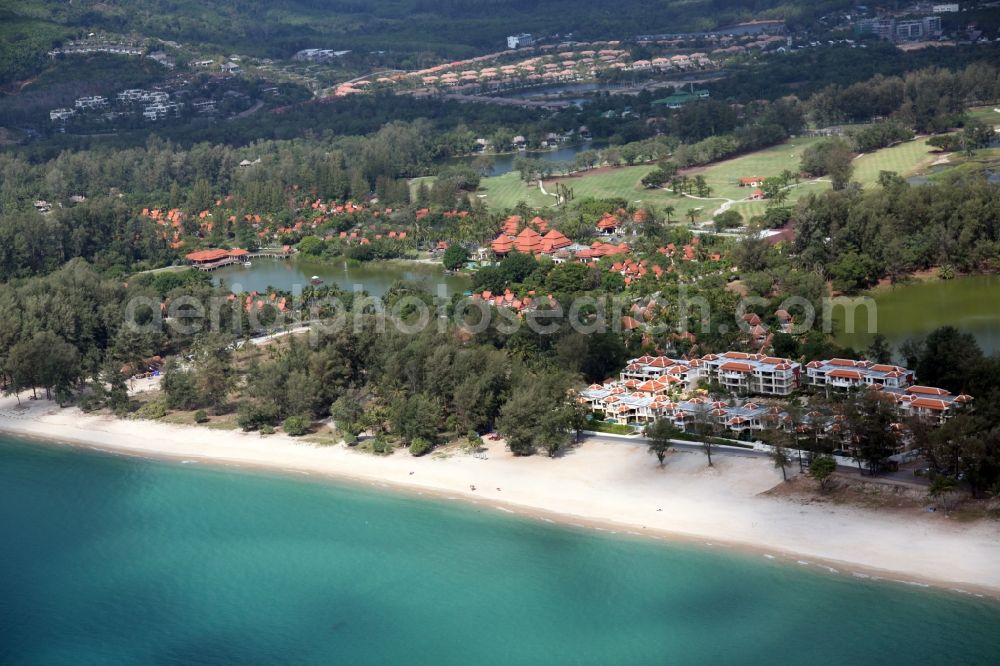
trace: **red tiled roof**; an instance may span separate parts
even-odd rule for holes
[[[908,393],[927,395],[937,395],[941,396],[948,395],[951,394],[946,390],[934,387],[921,386],[912,386],[906,389]]]
[[[921,397],[913,399],[910,404],[915,407],[930,409],[936,411],[943,411],[947,409],[948,403],[942,400]]]
[[[184,258],[194,262],[204,262],[217,261],[226,258],[230,255],[229,251],[222,249],[209,249],[190,253]]]
[[[622,325],[625,330],[633,330],[639,327],[640,323],[635,319],[629,316],[622,317]]]
[[[854,370],[836,369],[829,372],[828,375],[835,378],[854,379],[863,379],[863,376],[861,372]]]
[[[597,228],[603,230],[616,228],[620,225],[620,221],[615,217],[610,214],[606,214],[597,222]]]

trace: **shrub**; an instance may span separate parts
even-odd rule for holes
[[[350,432],[343,432],[343,440],[345,444],[349,446],[353,446],[357,444],[358,440],[357,441],[357,436]]]
[[[209,421],[209,417],[206,411],[201,408],[194,413],[193,417],[195,422],[200,424],[205,423]]]
[[[428,440],[418,437],[413,439],[409,447],[409,451],[413,456],[418,457],[425,455],[434,447]]]
[[[167,407],[164,399],[158,398],[144,404],[136,413],[139,418],[148,419],[156,419],[163,418],[167,413]]]
[[[370,446],[373,453],[380,455],[387,455],[393,452],[393,448],[392,444],[382,437],[377,437],[371,442]]]
[[[309,423],[307,419],[301,416],[290,416],[285,419],[282,425],[283,430],[289,435],[294,436],[302,436],[308,431]]]
[[[480,435],[474,430],[469,430],[465,439],[464,450],[468,452],[476,452],[482,445],[482,441]]]
[[[739,227],[743,225],[743,220],[741,214],[734,210],[728,210],[715,216],[713,221],[718,230],[723,230],[731,228]]]
[[[98,389],[88,386],[78,395],[78,405],[83,412],[91,412],[100,409],[104,406],[104,400],[103,389]]]
[[[263,437],[263,435],[271,435],[275,433],[274,427],[268,424],[264,424],[260,429],[260,433]]]
[[[825,455],[818,455],[812,461],[809,466],[809,470],[812,477],[818,481],[822,490],[828,489],[832,474],[836,469],[836,462],[831,456]]]
[[[278,416],[278,409],[276,405],[270,404],[263,404],[259,405],[249,402],[244,402],[239,405],[237,420],[237,424],[245,431],[255,430],[265,425],[273,425]]]

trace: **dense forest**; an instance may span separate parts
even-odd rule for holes
[[[996,269],[1000,252],[1000,201],[996,186],[977,176],[964,183],[961,176],[931,185],[911,187],[895,174],[884,174],[883,186],[866,193],[855,187],[810,198],[800,204],[795,214],[797,234],[794,247],[801,265],[823,267],[838,289],[855,291],[872,286],[884,276],[898,281],[918,269],[945,265],[962,272],[974,271],[984,266]]]

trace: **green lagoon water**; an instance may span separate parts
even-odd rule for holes
[[[972,275],[949,280],[933,280],[879,290],[873,295],[877,306],[875,330],[869,332],[867,313],[863,308],[858,308],[854,334],[844,333],[842,321],[835,338],[840,343],[864,350],[876,332],[882,333],[894,347],[913,337],[924,336],[940,326],[950,325],[974,335],[985,353],[1000,352],[1000,275]],[[834,317],[843,317],[838,308],[834,313]]]
[[[0,664],[597,664],[996,664],[1000,655],[1000,602],[955,593],[839,575],[756,556],[551,525],[481,507],[338,484],[202,465],[153,461],[4,439],[0,441]]]

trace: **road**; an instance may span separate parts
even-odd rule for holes
[[[868,481],[898,484],[908,486],[925,487],[929,486],[929,480],[925,477],[914,477],[913,468],[921,466],[915,462],[904,466],[897,471],[886,471],[873,478],[866,473],[860,473],[856,465],[837,464],[837,474]],[[597,441],[603,443],[632,445],[646,448],[649,442],[648,438],[640,437],[609,436],[597,433],[586,433],[581,436],[581,440]],[[768,452],[723,445],[713,445],[712,456],[745,457],[749,458],[770,457]],[[675,439],[671,441],[672,447],[679,450],[704,453],[701,443]],[[798,454],[797,450],[789,450],[792,467],[799,464]]]
[[[648,447],[649,439],[642,437],[615,437],[597,433],[585,433],[581,435],[581,440],[595,441],[603,443],[632,445],[644,448]],[[767,457],[768,453],[734,446],[712,445],[712,455],[743,457]],[[700,452],[704,451],[701,443],[675,439],[671,441],[672,447],[678,450]]]

